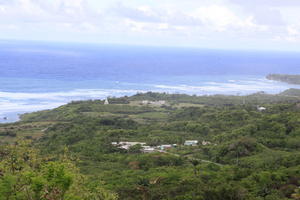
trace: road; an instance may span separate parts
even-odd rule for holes
[[[182,156],[178,154],[172,153],[165,151],[159,151],[165,153],[166,153],[170,155],[172,155],[178,157],[184,157],[189,159],[190,160],[197,160],[201,162],[214,164],[220,166],[220,167],[224,166],[222,164],[207,160],[206,160],[195,158],[190,155]]]

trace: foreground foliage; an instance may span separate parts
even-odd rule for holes
[[[38,154],[37,150],[30,147],[24,143],[2,146],[0,150],[0,199],[7,200],[60,200],[64,199],[69,200],[112,200],[117,199],[115,195],[108,192],[98,186],[91,186],[87,185],[86,178],[80,174],[77,168],[63,155],[58,161],[53,161],[43,158]]]

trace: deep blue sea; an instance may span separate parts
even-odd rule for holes
[[[200,95],[223,94],[235,94],[242,95],[262,91],[270,93],[277,93],[289,88],[300,88],[299,86],[287,84],[266,80],[265,76],[270,73],[279,73],[300,74],[300,53],[272,52],[234,51],[179,48],[168,48],[132,46],[67,44],[11,41],[0,41],[0,122],[10,122],[18,119],[18,114],[57,107],[73,100],[102,99],[111,96],[131,95],[140,92],[153,91],[175,93],[184,93]],[[3,117],[8,117],[8,120],[3,120]]]

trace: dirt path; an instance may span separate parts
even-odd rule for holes
[[[194,158],[190,155],[185,155],[187,156],[182,156],[183,157],[188,158],[190,160],[197,160],[201,162],[214,164],[219,166],[223,166],[222,164],[207,160],[200,159],[196,158]],[[171,153],[166,151],[162,151],[160,152],[166,153],[170,155],[176,156],[177,157],[181,157],[181,156],[181,155],[173,153]]]

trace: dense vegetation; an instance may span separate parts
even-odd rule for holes
[[[284,82],[291,84],[300,84],[300,75],[296,75],[282,74],[269,74],[266,78],[270,80],[272,80]]]
[[[103,105],[103,100],[74,102],[53,110],[38,112],[24,115],[19,123],[0,125],[0,137],[2,144],[0,151],[0,199],[37,199],[41,200],[78,199],[163,200],[275,200],[300,199],[300,106],[298,97],[283,95],[269,95],[262,93],[246,96],[205,96],[173,95],[149,92],[145,94],[138,94],[131,97],[109,98],[110,105]],[[177,146],[163,152],[141,153],[141,146],[134,146],[128,150],[120,149],[110,143],[119,141],[146,142],[150,147],[165,144],[177,144]],[[161,99],[167,102],[163,105],[143,105],[142,100],[156,101]],[[199,146],[183,146],[185,140],[200,140]],[[22,138],[31,139],[29,144],[19,143]],[[259,111],[257,106],[264,106],[267,110]],[[202,146],[201,141],[210,141]]]
[[[38,151],[25,142],[18,143],[9,145],[1,146],[0,151],[0,199],[3,200],[32,200],[53,200],[57,199],[80,200],[103,200],[101,199],[113,200],[117,200],[117,195],[105,190],[95,183],[91,184],[89,183],[84,175],[80,174],[77,168],[68,157],[68,152],[66,151],[55,159],[39,155]]]

